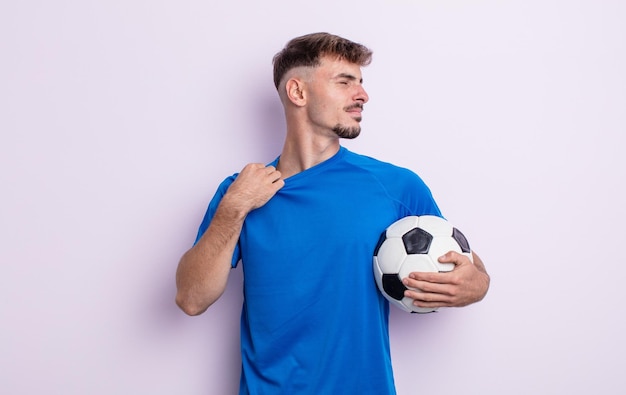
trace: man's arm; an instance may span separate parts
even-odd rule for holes
[[[177,288],[176,303],[184,312],[190,315],[198,315],[202,313],[218,299],[224,292],[231,266],[232,256],[242,228],[245,218],[249,212],[264,205],[284,184],[280,173],[272,166],[267,167],[261,164],[248,164],[241,172],[225,193],[208,228],[197,243],[183,255],[179,263],[176,274],[176,282]]]
[[[484,264],[478,255],[472,252],[473,263],[464,255],[454,252],[449,252],[443,256],[439,258],[440,262],[448,262],[456,264],[454,270],[444,273],[416,272],[410,273],[408,277],[403,280],[405,286],[419,289],[420,291],[409,290],[405,291],[405,296],[412,298],[418,307],[459,307],[468,305],[482,300],[488,291],[490,283],[490,277],[487,272]]]

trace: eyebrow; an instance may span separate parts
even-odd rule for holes
[[[357,77],[351,74],[345,73],[341,73],[334,77],[334,79],[346,79],[354,81],[358,80],[357,79]],[[363,79],[362,78],[358,81],[361,83],[363,83]]]

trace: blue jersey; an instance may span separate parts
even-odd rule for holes
[[[284,187],[263,206],[249,213],[245,220],[233,258],[233,267],[241,260],[244,274],[244,301],[241,319],[242,368],[240,394],[345,394],[376,395],[395,394],[388,334],[388,303],[377,290],[372,268],[372,255],[380,235],[391,223],[407,215],[441,215],[428,188],[418,176],[409,170],[353,153],[341,146],[338,153],[324,162],[286,179]],[[233,175],[221,184],[199,229],[198,238],[204,233],[222,197],[237,175]]]

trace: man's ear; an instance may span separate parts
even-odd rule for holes
[[[306,102],[306,95],[304,89],[304,82],[296,78],[292,78],[286,81],[285,88],[286,94],[289,100],[294,104],[298,106],[303,106]]]

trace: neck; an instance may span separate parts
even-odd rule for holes
[[[302,139],[290,138],[288,133],[280,158],[277,168],[281,173],[283,178],[287,178],[310,168],[332,157],[339,151],[340,147],[339,138],[313,139],[314,138]]]

